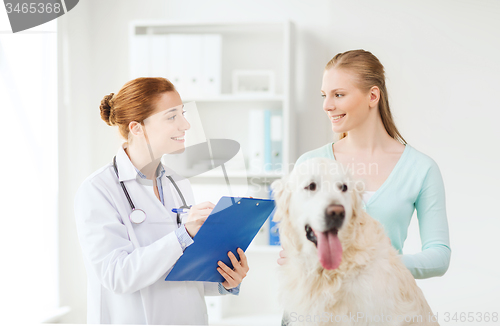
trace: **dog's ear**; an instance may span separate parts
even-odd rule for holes
[[[360,181],[354,181],[354,188],[357,193],[360,194],[363,192],[364,192],[364,183]]]
[[[288,177],[285,176],[280,179],[276,180],[271,184],[272,196],[275,201],[277,207],[275,213],[273,217],[273,221],[278,222],[282,220],[283,214],[288,214],[288,210],[291,194],[287,186]]]
[[[362,199],[360,193],[359,189],[356,185],[353,190],[351,196],[352,194],[352,199],[353,207],[358,207]]]
[[[365,182],[363,179],[359,179],[355,180],[350,170],[347,171],[348,183],[349,187],[351,190],[351,197],[354,208],[355,206],[357,209],[362,202],[362,199],[361,194],[364,192],[365,188]]]
[[[352,181],[352,191],[351,196],[352,206],[356,209],[352,210],[356,213],[352,217],[356,217],[358,212],[361,210],[362,206],[362,194],[364,191],[364,183],[359,181]]]

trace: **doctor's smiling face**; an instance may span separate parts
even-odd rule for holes
[[[144,128],[144,135],[149,142],[155,159],[161,158],[165,154],[176,152],[181,152],[185,147],[184,143],[186,130],[190,129],[190,125],[184,116],[185,110],[180,97],[177,91],[169,91],[161,94],[156,104],[156,112],[144,120],[142,124]]]

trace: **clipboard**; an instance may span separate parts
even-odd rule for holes
[[[235,256],[236,260],[241,260],[236,250],[240,248],[245,251],[264,223],[275,208],[274,200],[242,197],[232,197],[222,196],[193,239],[194,243],[187,247],[164,281],[193,281],[216,282],[225,282],[224,277],[217,271],[218,261],[224,262],[228,267],[233,268],[232,264],[227,254],[230,250]]]

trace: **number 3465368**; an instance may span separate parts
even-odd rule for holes
[[[61,4],[59,3],[18,3],[14,5],[11,3],[6,3],[5,6],[8,14],[13,12],[20,13],[33,13],[31,14],[38,13],[60,13],[61,9]]]

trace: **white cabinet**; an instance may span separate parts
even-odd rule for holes
[[[178,90],[184,103],[195,101],[206,139],[231,139],[240,143],[240,153],[233,158],[243,160],[244,164],[228,161],[226,166],[227,178],[220,167],[190,179],[197,202],[209,200],[215,203],[221,195],[244,196],[268,198],[268,185],[277,178],[289,173],[295,140],[290,128],[295,124],[290,104],[290,93],[292,33],[293,26],[290,21],[267,22],[214,22],[198,23],[163,21],[135,21],[130,24],[130,78],[145,76],[160,76],[171,80]],[[280,247],[268,246],[267,222],[247,250],[251,271],[243,283],[240,295],[208,298],[211,325],[230,320],[236,325],[240,316],[254,316],[255,320],[265,320],[269,315],[271,324],[282,311],[273,297],[276,290],[274,272]],[[248,72],[250,82],[255,83],[268,80],[274,84],[263,87],[239,85],[245,92],[235,93],[235,76],[240,77]],[[250,169],[251,154],[259,151],[260,146],[264,155],[263,162],[272,163],[270,169]],[[254,127],[260,116],[257,111],[262,109],[265,125]],[[268,92],[252,92],[251,89],[264,89]],[[265,308],[258,305],[255,300],[266,303]],[[264,134],[258,134],[260,129]]]
[[[290,128],[294,122],[290,106],[291,46],[292,23],[286,21],[281,22],[189,23],[166,21],[133,21],[130,26],[130,77],[157,76],[165,77],[174,83],[184,102],[195,101],[202,121],[206,138],[228,138],[239,142],[248,168],[248,159],[252,143],[249,119],[253,110],[265,110],[278,111],[281,115],[281,126],[273,125],[270,131],[272,137],[278,128],[281,135],[281,156],[282,172],[286,174],[289,170],[290,157],[294,157],[292,152],[294,141]],[[233,93],[233,74],[243,71],[272,73],[272,92],[267,93],[249,92],[238,94]],[[264,168],[262,172],[270,172]]]

